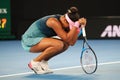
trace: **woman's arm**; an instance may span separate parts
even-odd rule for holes
[[[72,39],[70,44],[71,44],[72,47],[76,42],[78,38],[78,34],[80,34],[76,31]]]
[[[81,18],[78,20],[79,24],[80,24],[79,26],[77,25],[72,27],[72,28],[75,27],[80,27],[78,28],[82,27],[80,26],[81,25],[86,25],[86,21],[87,22],[85,18]],[[71,41],[71,45],[74,45],[76,42],[77,41],[79,32],[77,30],[76,33],[74,35],[73,39]],[[79,29],[79,31],[80,31],[80,30]]]
[[[47,23],[48,26],[54,30],[59,37],[61,37],[63,41],[64,41],[70,45],[74,44],[73,43],[72,38],[73,40],[74,36],[76,33],[77,28],[75,27],[72,28],[68,33],[64,31],[64,29],[62,27],[61,23],[55,18],[49,18],[46,23]]]

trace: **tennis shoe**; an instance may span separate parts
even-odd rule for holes
[[[32,60],[28,65],[31,70],[32,70],[37,74],[46,74],[46,71],[44,71],[40,64],[40,62],[36,62]]]
[[[43,60],[40,62],[40,64],[43,70],[47,73],[53,73],[53,71],[49,68],[48,63],[47,61]]]

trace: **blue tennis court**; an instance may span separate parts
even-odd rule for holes
[[[13,40],[7,41],[7,40],[5,41],[0,41],[0,80],[66,80],[64,79],[69,80],[119,80],[120,76],[120,40],[89,40],[89,43],[95,51],[98,58],[98,67],[97,71],[93,74],[89,75],[84,73],[81,67],[80,62],[80,56],[82,45],[82,40],[78,40],[75,46],[69,48],[68,50],[61,54],[53,58],[49,61],[49,67],[53,69],[54,73],[51,74],[39,75],[34,74],[28,67],[27,65],[30,60],[38,55],[39,54],[34,54],[24,51],[21,45],[20,40]]]

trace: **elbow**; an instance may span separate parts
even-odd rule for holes
[[[73,46],[75,45],[75,43],[71,43],[68,45]]]

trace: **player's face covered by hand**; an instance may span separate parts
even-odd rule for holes
[[[61,16],[60,19],[61,22],[63,27],[68,28],[69,26],[69,25],[65,17],[63,16]]]

